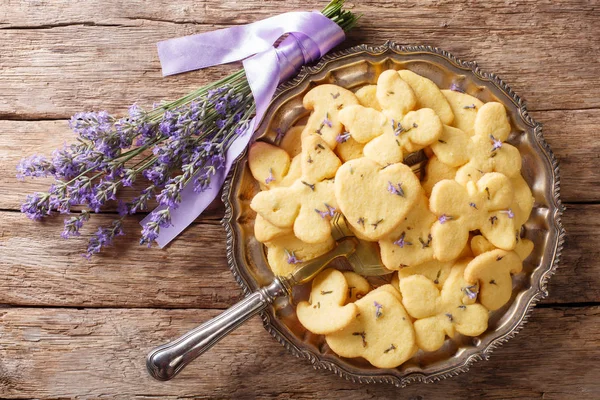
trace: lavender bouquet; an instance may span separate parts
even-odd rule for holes
[[[124,234],[122,221],[126,216],[146,211],[150,200],[154,199],[163,207],[150,213],[150,220],[143,226],[140,243],[150,247],[162,229],[171,225],[171,211],[180,205],[182,189],[190,183],[198,194],[204,191],[211,185],[211,178],[225,165],[225,154],[234,140],[247,129],[250,120],[255,113],[255,102],[243,69],[232,75],[203,87],[177,100],[160,104],[148,112],[135,104],[130,107],[127,116],[118,119],[105,111],[77,113],[68,124],[77,136],[76,142],[53,152],[49,158],[37,155],[22,160],[17,168],[17,178],[53,176],[56,180],[46,192],[38,192],[28,195],[20,210],[31,219],[38,220],[57,213],[70,215],[64,221],[63,239],[80,235],[80,228],[90,219],[92,212],[97,213],[111,201],[117,201],[118,217],[109,226],[99,227],[90,239],[84,256],[89,258],[114,241],[114,237]],[[355,27],[358,16],[342,8],[344,0],[333,0],[320,12],[339,25],[345,32]],[[145,187],[138,196],[127,200],[120,197],[119,189],[133,185],[136,180],[143,180]],[[73,215],[72,206],[84,206],[83,210]]]

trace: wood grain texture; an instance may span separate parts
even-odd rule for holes
[[[588,202],[600,199],[600,139],[600,134],[597,128],[600,124],[600,109],[592,110],[569,110],[541,112],[535,112],[531,115],[543,125],[544,136],[552,148],[560,164],[561,170],[561,196],[564,202]],[[53,149],[60,148],[66,143],[71,143],[75,140],[66,120],[50,121],[16,121],[0,120],[0,163],[3,167],[0,171],[0,209],[20,210],[20,204],[28,194],[37,191],[46,191],[52,182],[51,178],[39,180],[27,179],[21,183],[15,179],[15,168],[22,158],[35,154],[50,156]],[[126,199],[133,198],[144,186],[143,179],[132,188],[126,188],[123,194]],[[220,207],[215,204],[216,212]]]
[[[171,382],[155,382],[145,373],[144,358],[149,349],[173,338],[213,316],[239,299],[241,292],[226,265],[224,229],[218,224],[224,209],[218,201],[164,251],[137,246],[140,215],[125,222],[128,235],[90,262],[80,257],[86,246],[86,235],[115,218],[114,207],[104,214],[94,216],[81,238],[61,240],[62,217],[35,224],[16,211],[27,193],[46,189],[51,180],[17,182],[14,178],[15,166],[22,157],[35,153],[47,154],[73,139],[66,120],[77,111],[105,109],[121,115],[133,101],[145,107],[164,99],[173,99],[240,68],[234,64],[162,79],[154,42],[161,40],[251,22],[285,11],[320,9],[327,0],[288,1],[144,0],[1,0],[0,9],[0,241],[0,398],[14,399],[101,398],[132,399],[228,398],[235,399],[448,399],[600,399],[597,371],[600,360],[600,251],[596,245],[600,223],[600,101],[598,63],[600,56],[600,8],[594,1],[576,0],[407,1],[376,0],[347,3],[364,16],[340,49],[362,43],[378,45],[389,39],[402,44],[424,44],[444,48],[463,60],[475,60],[484,71],[498,73],[528,104],[534,118],[544,124],[544,133],[561,165],[562,199],[568,203],[563,222],[568,234],[561,263],[549,286],[550,297],[534,310],[530,321],[516,338],[494,352],[490,361],[477,363],[468,374],[431,385],[418,385],[399,390],[388,386],[352,384],[325,371],[315,371],[304,361],[296,359],[272,339],[256,317],[218,345]],[[123,193],[130,197],[141,185]]]
[[[346,381],[326,371],[314,371],[307,362],[294,358],[263,329],[258,318],[253,319],[217,345],[170,382],[155,382],[145,373],[144,356],[152,347],[167,341],[217,313],[210,310],[54,309],[6,308],[0,310],[0,330],[3,340],[0,350],[0,396],[8,398],[117,398],[121,399],[150,398],[170,399],[191,398],[245,399],[260,398],[287,399],[366,399],[397,398],[416,399],[563,399],[567,398],[598,399],[600,384],[597,379],[597,366],[600,361],[600,307],[584,307],[579,309],[559,308],[536,309],[521,333],[493,353],[489,361],[475,363],[469,373],[431,385],[419,384],[400,389],[385,385],[360,385]],[[574,335],[564,334],[568,328]]]
[[[12,0],[2,11],[4,15],[0,41],[11,48],[0,57],[0,116],[13,119],[66,118],[83,109],[106,109],[112,112],[124,112],[133,101],[147,106],[157,101],[179,97],[194,88],[238,68],[234,66],[220,67],[162,79],[154,43],[168,38],[202,32],[229,25],[251,22],[283,11],[319,9],[326,2],[274,1],[220,2],[212,1],[197,2],[189,0],[175,3],[165,0],[149,3],[138,0],[131,2],[90,0],[83,2],[23,2]],[[515,2],[430,2],[386,1],[355,2],[354,11],[365,14],[357,30],[351,33],[342,47],[361,43],[380,44],[389,39],[400,43],[433,45],[444,49],[465,60],[476,60],[484,70],[497,73],[528,101],[532,110],[599,108],[600,100],[596,89],[600,84],[600,77],[592,66],[600,55],[600,42],[596,40],[599,27],[600,11],[584,0],[555,3],[531,0]]]
[[[225,230],[214,221],[196,222],[164,250],[146,248],[137,244],[140,227],[135,219],[130,219],[125,225],[127,236],[118,238],[116,246],[87,262],[80,254],[85,251],[86,241],[84,237],[61,240],[62,219],[56,218],[44,223],[33,223],[20,214],[12,212],[0,212],[3,223],[0,227],[0,273],[0,304],[51,306],[92,307],[226,308],[240,298],[241,292],[228,268],[225,253]],[[595,239],[600,221],[600,205],[570,205],[565,213],[564,224],[569,235],[561,263],[549,286],[550,296],[544,302],[548,304],[567,303],[600,302],[600,250]],[[89,227],[83,229],[84,236],[96,230],[97,225],[108,226],[115,215],[101,215],[93,217]]]

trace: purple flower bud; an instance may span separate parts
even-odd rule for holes
[[[501,211],[501,213],[503,213],[507,214],[508,218],[512,219],[513,217],[514,219],[514,212],[509,207],[509,209]]]
[[[331,128],[333,124],[331,120],[329,119],[329,115],[327,112],[325,119],[323,121],[323,125],[325,125],[329,127],[330,128]]]
[[[446,223],[448,221],[453,219],[454,218],[445,214],[442,214],[438,219],[438,221],[442,224]]]
[[[286,248],[285,252],[287,259],[287,263],[290,264],[297,264],[302,262],[301,260],[296,257],[294,252],[289,252]]]
[[[269,175],[265,180],[265,184],[269,184],[276,179],[274,177],[273,175],[273,171],[272,168],[269,168]]]
[[[47,193],[37,192],[26,196],[26,200],[21,206],[21,212],[25,213],[27,217],[33,220],[41,220],[45,216],[50,214],[50,195]]]
[[[38,177],[46,177],[54,174],[55,170],[53,166],[45,157],[38,155],[34,155],[30,157],[21,160],[17,167],[17,173],[16,177],[21,180],[27,177],[37,178]]]
[[[343,143],[347,141],[350,137],[351,136],[349,132],[343,132],[342,134],[338,134],[336,137],[336,142],[341,143]]]
[[[501,142],[503,141],[498,140],[492,135],[490,135],[490,138],[492,142],[493,146],[491,151],[493,152],[501,148],[503,143]]]
[[[383,310],[383,305],[379,303],[376,301],[374,301],[374,305],[376,310],[375,313],[376,319],[380,318],[383,314],[382,308]]]
[[[74,236],[81,236],[79,231],[85,222],[89,220],[90,216],[90,212],[83,210],[80,215],[71,217],[64,220],[64,229],[61,235],[62,238],[67,239]]]
[[[401,248],[404,248],[405,245],[412,245],[412,243],[405,240],[405,232],[402,232],[401,237],[400,235],[399,239],[394,242],[393,243]]]
[[[330,217],[334,217],[336,212],[336,208],[329,205],[330,204],[324,203],[326,210],[324,211],[320,211],[319,209],[315,209],[315,210],[321,217],[322,218]]]
[[[401,197],[405,197],[405,194],[403,189],[402,188],[402,183],[398,183],[396,188],[390,181],[388,181],[388,186],[387,190],[392,194],[393,194],[397,195]]]
[[[450,89],[450,90],[462,93],[466,93],[465,92],[458,84],[454,83],[452,83]]]
[[[122,227],[122,223],[119,219],[112,222],[111,226],[107,228],[99,227],[96,233],[91,238],[88,244],[87,252],[83,256],[89,259],[95,254],[99,253],[102,248],[111,245],[115,237],[118,236],[124,235]]]
[[[143,227],[140,241],[140,245],[146,244],[149,248],[159,235],[160,228],[165,228],[171,226],[171,219],[170,212],[168,208],[161,210],[152,212],[150,221]]]

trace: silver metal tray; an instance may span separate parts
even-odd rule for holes
[[[513,295],[509,304],[491,314],[488,330],[479,337],[473,338],[459,336],[448,340],[439,351],[427,353],[420,351],[411,359],[396,369],[377,369],[362,359],[348,359],[339,357],[328,348],[323,337],[306,331],[296,318],[294,305],[287,299],[278,302],[261,314],[265,329],[294,355],[307,360],[317,369],[326,369],[354,382],[369,383],[389,383],[401,388],[412,382],[432,382],[466,372],[475,361],[488,358],[493,350],[514,336],[523,326],[536,303],[547,296],[547,283],[557,266],[565,234],[560,221],[562,210],[559,194],[559,176],[557,162],[542,135],[542,127],[530,117],[522,100],[496,75],[482,72],[474,62],[463,62],[441,49],[419,46],[402,46],[389,42],[380,47],[360,46],[325,56],[316,66],[304,68],[296,78],[280,86],[256,133],[256,137],[277,144],[277,129],[285,131],[309,113],[302,106],[302,98],[307,91],[318,84],[333,83],[352,90],[367,84],[376,83],[378,75],[386,69],[409,69],[430,79],[442,88],[449,88],[454,83],[470,94],[484,101],[499,101],[505,105],[510,116],[512,131],[509,142],[519,148],[522,156],[522,173],[531,188],[535,198],[533,211],[524,228],[524,236],[535,243],[535,250],[524,263],[524,272],[514,277]],[[266,261],[263,247],[253,236],[254,213],[248,205],[259,189],[248,168],[246,154],[242,154],[225,183],[223,194],[226,212],[222,222],[227,232],[227,255],[230,268],[246,295],[271,282],[272,275]],[[299,289],[294,294],[294,304],[306,295],[306,290]]]

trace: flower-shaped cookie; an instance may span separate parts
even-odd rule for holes
[[[396,290],[389,285],[385,285],[372,291],[355,303],[359,311],[359,315],[346,327],[340,331],[326,335],[327,344],[338,355],[349,358],[362,357],[378,368],[394,368],[401,364],[408,359],[416,352],[415,335],[410,318],[403,307],[398,295],[393,293]]]
[[[293,227],[294,234],[301,240],[307,243],[317,243],[325,241],[331,234],[331,229],[329,219],[338,207],[334,193],[332,180],[327,180],[313,184],[300,179],[289,187],[282,187],[260,192],[252,199],[250,207],[270,223],[280,228],[288,228]]]
[[[497,249],[483,253],[473,259],[468,265],[464,272],[464,277],[466,281],[472,284],[479,283],[479,300],[484,306],[490,310],[494,310],[498,309],[508,302],[512,294],[512,274],[516,274],[522,272],[522,260],[516,252]]]
[[[442,134],[437,141],[430,146],[440,161],[452,167],[460,167],[457,171],[455,179],[459,182],[464,184],[468,181],[475,181],[488,172],[499,172],[510,177],[517,175],[521,168],[521,158],[518,149],[511,145],[504,142],[510,133],[510,126],[505,108],[502,104],[495,102],[490,102],[483,105],[476,114],[472,136],[456,128],[445,126]]]
[[[476,182],[468,182],[466,187],[453,180],[442,180],[434,186],[430,199],[430,209],[438,219],[433,225],[432,230],[434,257],[441,261],[451,260],[457,257],[467,243],[470,231],[478,230],[496,247],[508,250],[513,249],[516,243],[515,232],[514,215],[509,208],[513,201],[513,190],[510,180],[504,175],[497,173],[488,173]]]
[[[313,279],[311,292],[309,301],[300,302],[297,307],[296,312],[298,319],[306,329],[316,334],[327,334],[339,331],[343,329],[353,322],[359,312],[359,308],[353,303],[346,304],[348,296],[348,285],[344,276],[340,271],[333,269],[326,269],[320,273]]]
[[[412,111],[407,114],[400,121],[391,119],[391,123],[385,127],[383,133],[366,144],[363,150],[364,155],[376,161],[383,166],[392,163],[401,162],[406,154],[423,149],[428,146],[437,141],[442,132],[443,126],[439,118],[432,109],[424,108],[416,111]]]
[[[335,179],[335,195],[341,211],[346,217],[349,223],[359,236],[374,241],[388,234],[400,224],[423,194],[420,182],[409,167],[399,163],[383,168],[374,161],[367,158],[360,158],[347,162],[338,169]]]
[[[336,139],[338,135],[342,133],[342,126],[338,119],[338,112],[348,105],[358,104],[358,100],[354,94],[348,90],[338,86],[330,84],[319,85],[310,90],[303,98],[303,106],[308,110],[313,110],[306,124],[303,134],[320,134],[332,150],[337,144]]]
[[[469,336],[476,336],[482,333],[487,329],[488,317],[488,310],[480,304],[474,304],[470,301],[465,302],[464,290],[469,286],[463,276],[468,259],[455,264],[452,268],[448,277],[440,291],[434,282],[422,275],[413,275],[400,279],[400,288],[402,295],[402,302],[409,314],[418,320],[414,322],[416,338],[419,348],[428,351],[434,351],[440,348],[443,344],[446,336],[453,337],[456,332]]]
[[[384,265],[391,270],[395,270],[424,263],[433,259],[433,254],[431,228],[436,219],[435,215],[430,212],[427,198],[423,194],[410,212],[394,231],[384,238],[379,240],[381,259]]]

